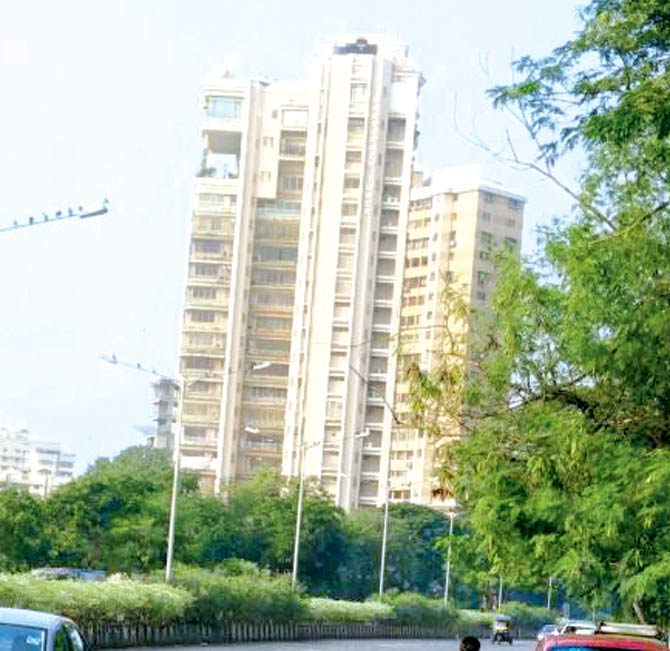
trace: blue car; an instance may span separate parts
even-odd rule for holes
[[[81,633],[73,622],[67,618],[43,612],[28,610],[8,608],[0,608],[0,651],[89,651],[89,647]]]

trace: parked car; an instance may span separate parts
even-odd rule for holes
[[[661,641],[660,631],[654,626],[603,622],[598,625],[593,625],[589,633],[583,628],[580,632],[566,633],[560,633],[556,635],[548,635],[537,642],[535,651],[560,651],[564,650],[576,651],[667,651],[667,644]]]
[[[555,624],[546,624],[540,629],[537,635],[537,639],[540,640],[544,639],[548,635],[556,635],[559,631],[559,627]]]
[[[89,648],[84,637],[73,622],[67,618],[43,612],[28,610],[8,608],[0,608],[0,651],[88,651]]]

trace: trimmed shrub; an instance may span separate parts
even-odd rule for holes
[[[0,575],[0,602],[3,606],[32,609],[61,614],[72,618],[83,626],[101,622],[121,622],[160,625],[182,618],[193,602],[193,597],[184,589],[158,584],[145,584],[132,581],[100,582],[92,583],[74,580],[53,581],[24,575]]]
[[[528,629],[539,629],[542,625],[555,622],[558,616],[557,612],[541,607],[533,606],[519,602],[508,602],[502,606],[501,611],[505,614],[512,616],[516,627]]]
[[[458,618],[457,611],[445,606],[441,600],[426,597],[416,593],[391,593],[384,596],[382,601],[390,605],[393,609],[395,616],[394,620],[400,624],[414,624],[431,627],[451,626]]]
[[[285,622],[302,620],[305,616],[305,608],[298,592],[293,589],[288,577],[271,578],[260,572],[255,576],[246,575],[228,576],[222,570],[211,571],[181,567],[174,573],[173,584],[186,590],[194,597],[185,617],[191,621],[214,625],[224,621],[253,622],[263,622],[274,621]]]
[[[311,598],[306,601],[306,608],[307,620],[332,623],[371,623],[395,619],[395,613],[391,605],[377,601],[360,602],[322,598]]]

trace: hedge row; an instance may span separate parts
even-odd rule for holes
[[[33,609],[57,613],[70,617],[84,626],[97,622],[121,622],[160,625],[177,620],[193,605],[194,597],[182,588],[158,584],[143,584],[132,581],[110,581],[103,583],[90,583],[79,581],[52,581],[27,575],[0,575],[0,602],[1,606]]]
[[[490,626],[493,614],[473,611],[458,611],[445,607],[441,601],[410,593],[392,593],[384,596],[383,600],[370,600],[362,603],[319,598],[302,598],[286,577],[272,577],[261,571],[230,576],[225,570],[213,571],[179,568],[172,585],[151,581],[112,580],[102,583],[90,583],[79,581],[54,581],[27,575],[0,575],[0,605],[27,608],[65,614],[84,626],[97,623],[125,623],[158,626],[173,622],[188,622],[215,626],[223,622],[291,622],[366,623],[385,622],[403,625],[414,625],[468,632]],[[514,616],[517,626],[527,629],[537,628],[542,624],[553,620],[552,614],[544,609],[509,603],[503,611]]]

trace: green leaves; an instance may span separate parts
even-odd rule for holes
[[[570,593],[592,606],[611,606],[624,614],[666,622],[670,587],[667,551],[670,547],[670,505],[666,495],[670,474],[670,23],[670,5],[662,0],[593,0],[584,11],[582,30],[544,59],[521,58],[515,66],[520,81],[490,90],[495,106],[510,109],[525,125],[538,153],[529,166],[563,187],[552,173],[558,158],[578,145],[587,153],[579,188],[569,191],[575,202],[574,216],[544,229],[544,245],[533,265],[503,259],[492,312],[462,321],[473,329],[467,358],[445,348],[437,370],[414,376],[414,405],[431,433],[444,427],[439,414],[460,410],[463,432],[471,435],[449,452],[442,475],[452,478],[457,496],[465,508],[473,546],[479,555],[480,585],[485,585],[484,575],[499,572],[507,583],[544,585],[549,576],[559,577]],[[453,367],[468,368],[459,405]]]

